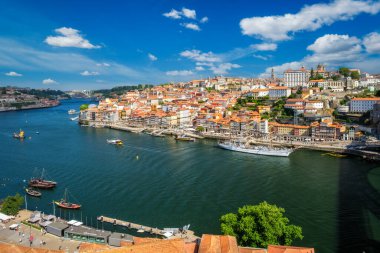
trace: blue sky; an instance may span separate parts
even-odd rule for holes
[[[380,1],[361,0],[305,1],[270,0],[264,1],[242,0],[156,0],[60,1],[36,1],[1,0],[0,8],[0,86],[11,85],[60,89],[91,89],[143,83],[157,84],[172,81],[183,81],[217,75],[248,77],[266,77],[273,66],[279,76],[286,68],[312,67],[319,63],[325,63],[328,69],[334,69],[340,66],[356,67],[371,73],[380,73]]]

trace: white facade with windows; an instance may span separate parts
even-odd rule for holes
[[[303,67],[299,70],[292,70],[290,69],[285,71],[284,74],[284,85],[288,87],[307,86],[310,76],[310,72],[304,68]]]
[[[350,102],[350,112],[359,113],[363,113],[373,109],[374,104],[375,104],[378,102],[380,102],[380,98],[353,98]]]

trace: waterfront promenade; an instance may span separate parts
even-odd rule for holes
[[[110,223],[114,225],[117,225],[125,227],[129,229],[134,229],[139,231],[140,230],[154,235],[163,236],[167,231],[163,229],[155,228],[130,222],[112,218],[104,216],[97,217],[99,221]],[[171,239],[180,238],[184,239],[189,242],[193,242],[201,237],[196,236],[193,231],[189,230],[184,230],[181,232],[175,233],[174,232],[172,236],[170,236]]]
[[[33,248],[40,248],[47,249],[56,250],[60,249],[66,252],[75,252],[81,243],[80,241],[76,241],[58,237],[47,233],[44,233],[37,229],[21,223],[23,221],[28,219],[33,212],[26,210],[21,210],[14,220],[10,221],[9,223],[3,224],[0,223],[0,242],[12,244],[20,245]],[[18,230],[10,230],[9,227],[13,224],[20,224]],[[29,243],[30,236],[32,236],[33,240],[32,244]],[[43,245],[42,242],[46,242]]]
[[[169,128],[159,128],[143,126],[129,125],[118,123],[112,123],[98,122],[90,125],[97,128],[102,127],[118,130],[139,133],[146,132],[152,135],[156,134],[161,135],[184,135],[199,139],[208,138],[206,139],[227,140],[232,139],[245,141],[248,144],[269,146],[268,145],[280,147],[288,147],[300,149],[305,149],[338,153],[344,154],[348,154],[361,157],[369,160],[380,161],[380,153],[372,151],[362,150],[358,150],[349,146],[354,143],[358,146],[367,144],[360,144],[360,142],[347,141],[343,140],[314,140],[307,136],[299,136],[295,137],[287,136],[280,136],[265,134],[260,134],[257,136],[247,135],[243,137],[239,134],[235,133],[233,134],[226,132],[227,133],[204,132],[197,132],[187,131],[183,129]],[[380,141],[372,144],[380,147]]]

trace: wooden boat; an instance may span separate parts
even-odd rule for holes
[[[327,155],[338,158],[343,158],[347,157],[347,155],[335,153],[326,153],[326,155]]]
[[[44,169],[43,169],[40,177],[32,178],[31,179],[29,182],[29,186],[31,187],[45,189],[49,189],[54,188],[57,184],[58,183],[54,181],[46,180],[44,178]]]
[[[54,202],[58,207],[66,209],[80,209],[82,205],[69,202],[68,197],[68,192],[66,188],[65,191],[63,198],[59,201],[54,201]]]
[[[42,193],[38,191],[31,188],[26,188],[25,190],[28,195],[36,197],[40,197],[42,194]]]

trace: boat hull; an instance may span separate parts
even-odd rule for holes
[[[258,155],[273,156],[283,157],[287,157],[294,151],[292,150],[287,150],[281,151],[283,150],[256,149],[252,149],[240,147],[233,145],[228,144],[218,143],[218,146],[221,148],[228,150],[239,152],[254,154]]]
[[[40,180],[36,179],[33,179],[29,181],[29,186],[31,187],[43,189],[50,189],[55,187],[57,183],[53,181]]]
[[[70,204],[56,201],[54,202],[58,207],[66,209],[80,209],[81,207],[81,205],[75,204]]]
[[[28,189],[26,189],[26,193],[31,196],[36,197],[41,197],[42,193],[39,192],[34,190]]]

